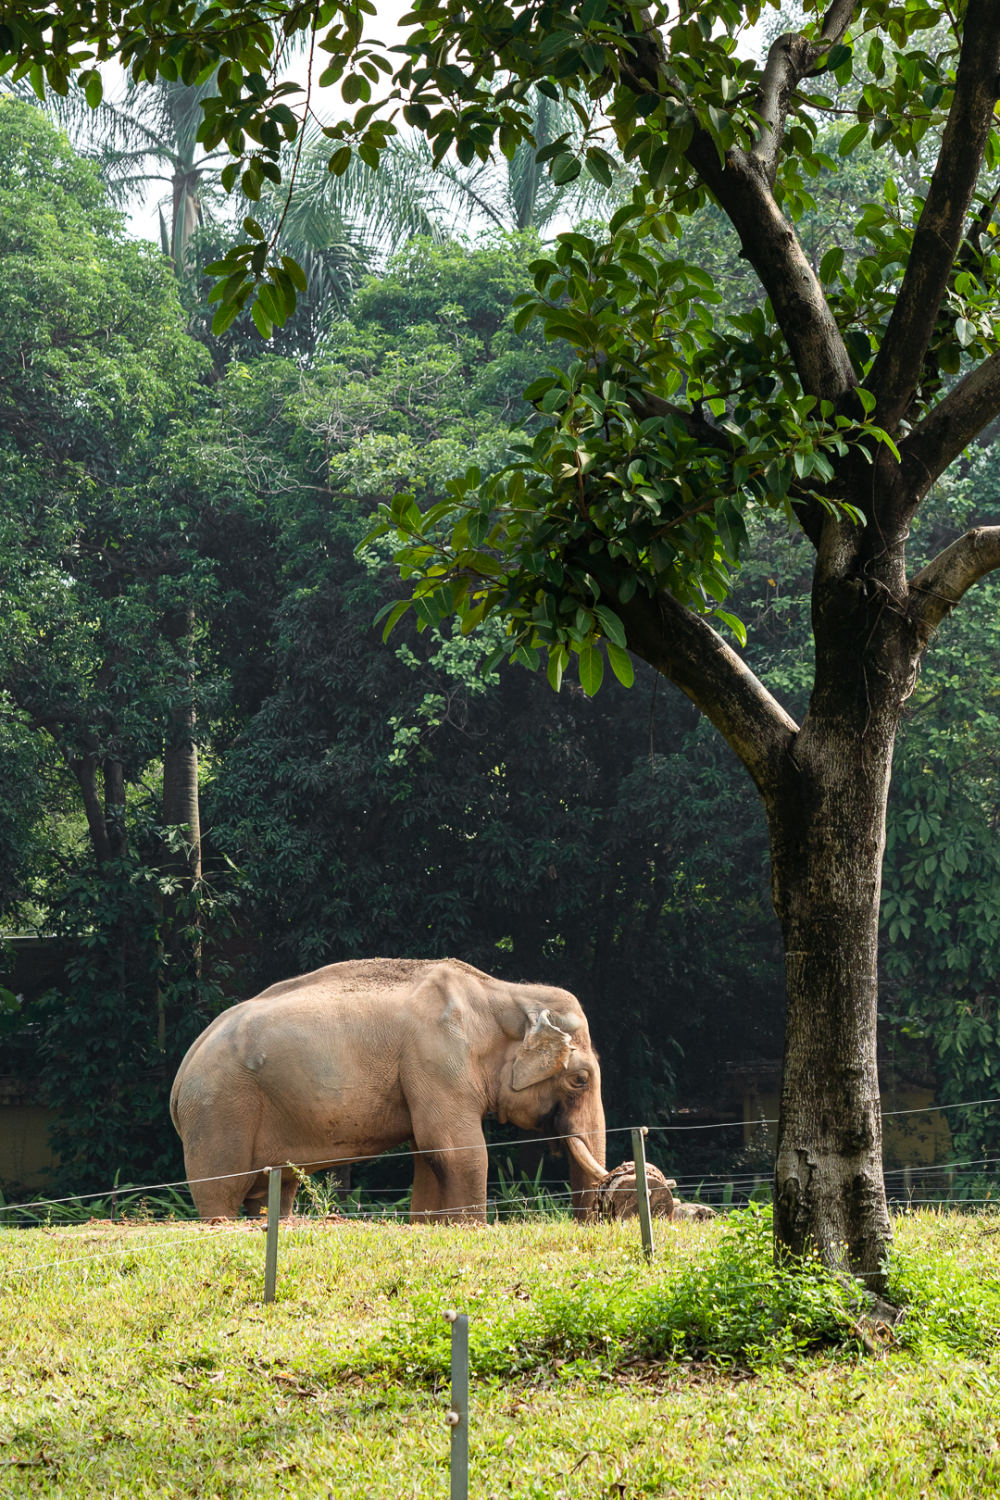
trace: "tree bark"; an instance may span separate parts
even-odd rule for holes
[[[105,795],[104,816],[110,859],[123,859],[127,852],[127,844],[125,818],[126,810],[126,795],[123,764],[120,760],[108,758],[104,764],[104,787]]]
[[[160,1053],[165,1055],[177,1030],[180,1006],[166,997],[188,976],[198,977],[201,967],[201,942],[190,916],[183,915],[182,904],[202,875],[201,842],[195,707],[192,696],[193,678],[190,668],[195,622],[193,608],[170,612],[164,620],[163,633],[174,646],[179,658],[175,680],[176,702],[171,711],[164,746],[162,815],[164,828],[181,827],[187,830],[187,852],[176,852],[164,843],[161,855],[161,869],[177,878],[179,889],[162,897],[157,994],[157,1043]]]
[[[164,862],[193,882],[201,878],[201,843],[195,708],[191,697],[192,679],[189,667],[180,663],[176,680],[179,700],[172,709],[164,749],[163,794],[163,823],[165,827],[187,827],[190,852],[186,860],[178,861],[177,856],[169,856]],[[165,621],[164,632],[186,661],[190,659],[194,626],[193,609],[173,612]]]
[[[887,705],[876,728],[851,723],[818,727],[809,717],[792,751],[798,770],[795,787],[768,808],[772,851],[772,893],[785,944],[787,1009],[783,1081],[774,1187],[776,1244],[798,1257],[818,1247],[828,1264],[862,1277],[873,1292],[881,1290],[881,1266],[892,1238],[882,1176],[881,1119],[876,1053],[878,922],[886,807],[896,715]]]
[[[103,864],[112,857],[111,844],[105,814],[101,806],[97,785],[97,770],[98,758],[95,752],[82,757],[68,757],[68,762],[80,788],[93,849],[98,864]]]

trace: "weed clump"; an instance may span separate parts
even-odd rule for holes
[[[770,1209],[753,1205],[732,1215],[722,1235],[701,1262],[651,1273],[634,1265],[619,1276],[582,1272],[567,1284],[537,1287],[530,1301],[491,1314],[486,1308],[474,1318],[470,1334],[470,1361],[479,1378],[506,1378],[556,1364],[564,1374],[592,1374],[646,1360],[710,1359],[722,1364],[758,1364],[785,1359],[811,1348],[842,1345],[858,1348],[856,1317],[849,1307],[849,1291],[818,1259],[788,1270],[774,1268]],[[441,1314],[448,1296],[427,1294],[413,1298],[413,1319],[394,1323],[367,1353],[366,1369],[413,1380],[436,1380],[446,1375],[450,1341]]]

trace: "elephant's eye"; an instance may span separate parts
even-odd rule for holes
[[[573,1075],[571,1079],[571,1086],[575,1089],[585,1089],[589,1080],[589,1074],[585,1071]]]

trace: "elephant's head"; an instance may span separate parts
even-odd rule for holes
[[[590,1210],[595,1183],[605,1175],[605,1125],[598,1058],[590,1043],[586,1023],[575,1001],[566,996],[573,1008],[526,1008],[518,1044],[508,1047],[500,1081],[498,1116],[501,1121],[540,1131],[543,1136],[562,1136],[570,1159],[570,1177],[575,1215],[582,1218]],[[557,1004],[563,997],[559,991],[550,992]]]

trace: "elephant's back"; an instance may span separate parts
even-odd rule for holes
[[[287,1080],[295,1072],[320,1087],[317,1070],[323,1074],[322,1087],[329,1088],[345,1073],[366,1073],[373,1057],[378,1057],[380,1072],[401,1048],[411,1012],[408,1001],[428,974],[445,966],[481,983],[491,984],[489,977],[462,961],[378,958],[337,963],[277,984],[221,1013],[195,1040],[181,1064],[172,1090],[171,1107],[176,1126],[181,1093],[200,1093],[208,1082],[247,1084],[253,1078],[263,1085],[265,1078]]]
[[[445,965],[483,982],[490,983],[490,977],[459,959],[408,959],[376,957],[370,959],[341,961],[273,985],[247,1003],[252,1004],[301,991],[318,990],[331,1000],[339,996],[354,996],[360,994],[382,995],[391,992],[408,992],[417,986],[431,972]]]

